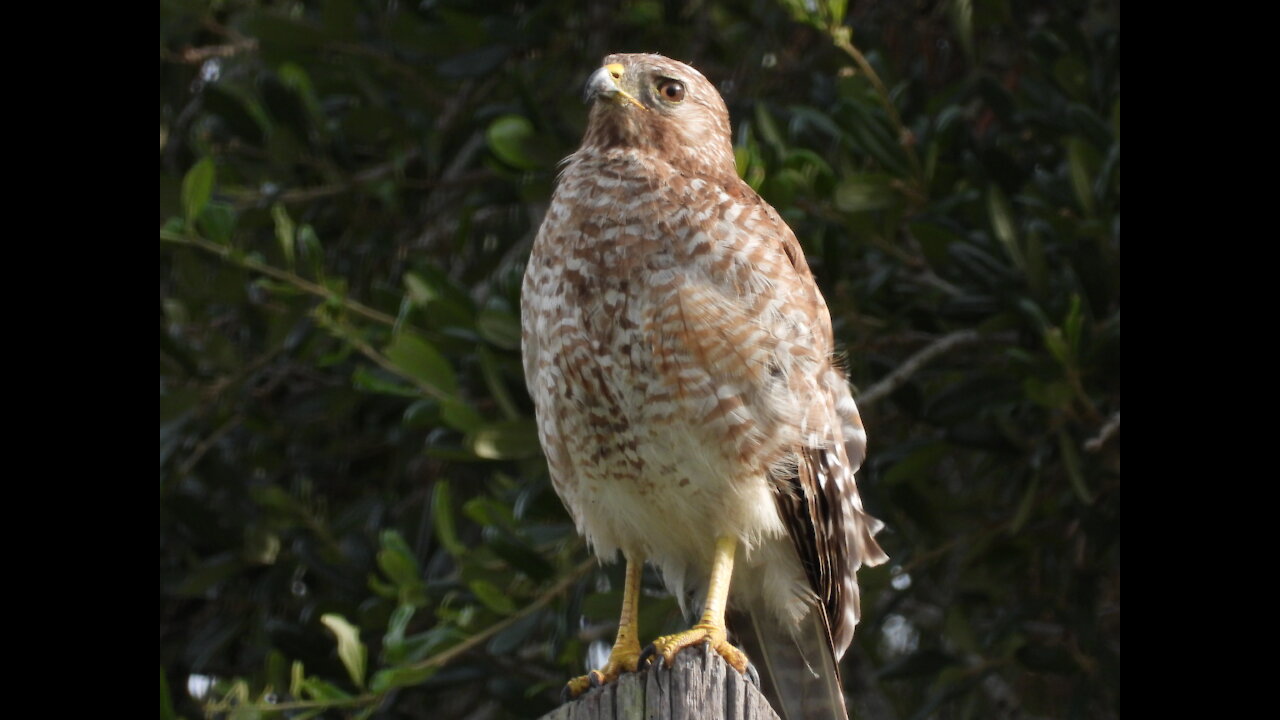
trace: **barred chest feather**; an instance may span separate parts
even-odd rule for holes
[[[755,245],[739,228],[755,223],[781,223],[762,203],[747,205],[707,179],[682,175],[672,168],[621,151],[599,160],[568,165],[532,252],[523,292],[527,371],[555,487],[597,555],[611,559],[618,548],[651,559],[680,599],[705,577],[717,535],[737,535],[745,549],[737,586],[746,594],[753,587],[783,588],[771,606],[789,614],[802,613],[803,575],[778,512],[769,475],[775,465],[789,462],[784,449],[803,421],[787,380],[807,359],[796,349],[812,338],[801,317],[786,318],[786,299],[770,298],[765,282],[770,264],[790,261]],[[770,319],[770,329],[744,318]]]

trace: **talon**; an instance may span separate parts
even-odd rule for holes
[[[661,667],[661,657],[657,652],[655,645],[652,643],[645,647],[639,657],[638,662],[639,666],[644,667],[654,666]]]
[[[568,682],[562,690],[561,697],[562,703],[566,703],[580,696],[592,687],[589,675],[585,675],[574,678]]]
[[[742,673],[746,673],[747,659],[744,653],[727,641],[724,625],[700,624],[690,630],[656,639],[651,647],[658,656],[662,657],[667,666],[673,666],[676,655],[684,648],[706,643],[710,650],[718,654],[731,666]]]
[[[746,676],[749,682],[751,682],[757,689],[761,689],[760,677],[755,665],[748,660],[746,671]]]
[[[602,668],[591,670],[586,674],[570,681],[566,687],[566,692],[570,698],[575,698],[587,692],[618,680],[623,674],[637,672],[640,653],[636,610],[639,594],[640,578],[643,561],[628,555],[623,605],[619,619],[618,633],[606,663]]]

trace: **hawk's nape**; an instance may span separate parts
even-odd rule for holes
[[[654,640],[653,652],[667,660],[689,645],[707,642],[733,666],[743,671],[748,659],[726,637],[728,616],[780,713],[791,720],[845,716],[837,662],[850,642],[860,609],[855,571],[886,559],[873,537],[880,524],[863,510],[854,477],[865,451],[865,433],[843,372],[835,363],[830,316],[793,232],[736,173],[727,110],[717,90],[694,68],[658,55],[610,55],[587,83],[590,118],[581,148],[568,158],[527,266],[522,295],[523,362],[553,485],[598,557],[612,560],[620,549],[628,565],[618,637],[607,665],[592,675],[604,683],[639,667],[639,567],[652,562],[677,598],[704,597],[699,619],[689,631]],[[569,683],[571,695],[590,686],[586,675]]]

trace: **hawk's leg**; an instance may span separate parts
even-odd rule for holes
[[[566,695],[574,698],[592,687],[615,681],[623,672],[633,672],[637,670],[640,651],[638,636],[638,602],[641,574],[644,563],[642,558],[626,556],[626,570],[618,632],[607,662],[603,668],[573,679],[566,686]]]
[[[725,536],[717,539],[705,607],[700,621],[687,631],[658,638],[645,652],[646,656],[652,653],[660,654],[668,666],[672,666],[676,654],[684,648],[706,642],[732,666],[740,672],[747,673],[748,661],[743,652],[728,642],[725,621],[725,612],[737,541],[735,537]]]

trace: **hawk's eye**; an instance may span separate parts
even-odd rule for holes
[[[658,87],[659,94],[668,101],[674,103],[679,103],[684,99],[685,93],[685,87],[681,82],[671,79],[665,79],[659,82]]]

